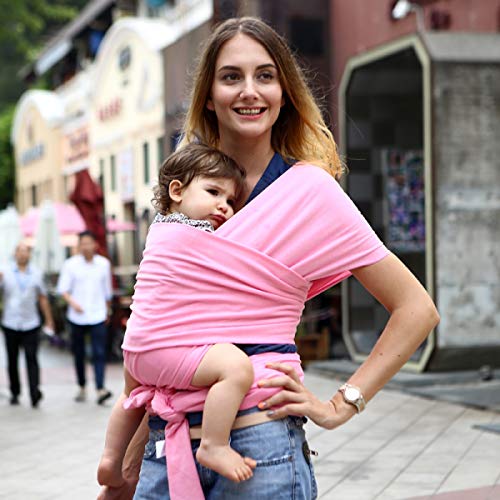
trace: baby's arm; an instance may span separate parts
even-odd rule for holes
[[[128,446],[132,438],[136,432],[144,416],[145,412],[145,408],[140,408],[125,410],[122,405],[132,390],[140,385],[130,374],[125,367],[124,372],[125,385],[124,390],[114,405],[108,424],[106,432],[105,445],[98,468],[97,477],[99,484],[114,487],[120,487],[124,482],[122,474],[122,465],[124,456]]]

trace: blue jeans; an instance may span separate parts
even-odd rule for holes
[[[196,463],[205,498],[211,500],[313,500],[317,498],[317,487],[303,428],[304,419],[300,417],[289,417],[284,419],[231,431],[231,447],[243,455],[257,460],[257,466],[251,479],[240,483],[235,483]],[[156,442],[164,439],[164,431],[152,425],[150,429],[150,436],[146,447],[134,500],[170,500],[165,457],[156,458]],[[193,456],[198,448],[200,440],[191,440]]]
[[[85,333],[90,332],[91,339],[92,359],[94,369],[96,389],[102,389],[104,386],[104,377],[106,357],[107,327],[105,322],[92,325],[80,325],[69,322],[71,333],[71,343],[78,383],[79,387],[85,387],[86,383],[85,364],[86,349],[85,348]]]

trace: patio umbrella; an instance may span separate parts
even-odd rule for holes
[[[86,229],[85,223],[78,210],[74,205],[57,202],[52,202],[55,213],[57,227],[63,241],[67,235],[76,235]],[[39,223],[40,215],[40,207],[31,207],[24,216],[22,216],[20,220],[21,230],[25,237],[32,237],[34,236]]]
[[[60,233],[57,222],[57,213],[54,205],[50,200],[45,200],[42,204],[39,210],[38,224],[35,233],[33,253],[32,259],[35,265],[45,274],[50,274],[59,272],[65,259],[65,250],[62,243]]]
[[[109,233],[124,232],[129,231],[133,231],[136,229],[136,225],[134,222],[128,221],[119,220],[114,218],[108,218],[106,224],[106,228]]]
[[[4,266],[13,260],[13,256],[15,251],[15,248],[22,238],[22,234],[19,215],[15,207],[10,204],[6,209],[0,212],[0,234],[2,239],[2,243],[0,246],[0,266]]]
[[[93,181],[87,169],[76,172],[76,181],[74,190],[69,199],[75,204],[84,220],[88,230],[92,231],[95,235],[99,246],[99,253],[107,256],[106,232],[103,215],[104,214],[103,205],[104,198],[100,186]]]

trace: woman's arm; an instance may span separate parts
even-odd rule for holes
[[[96,500],[132,500],[134,495],[140,472],[145,446],[148,440],[149,429],[148,428],[148,414],[145,415],[137,431],[134,435],[128,447],[123,460],[122,472],[123,482],[121,486],[116,487],[108,486],[103,486]]]
[[[106,434],[105,445],[100,462],[97,475],[99,484],[109,486],[115,488],[119,488],[124,485],[125,481],[123,471],[125,465],[127,474],[132,464],[127,461],[124,465],[125,458],[129,449],[133,452],[133,458],[137,458],[139,452],[139,469],[144,449],[144,445],[139,449],[141,443],[134,439],[141,423],[144,419],[145,413],[145,408],[140,408],[125,410],[122,405],[133,389],[140,384],[124,369],[125,387],[123,392],[114,405],[108,424]],[[133,442],[133,448],[130,447]]]
[[[367,359],[356,371],[348,382],[359,387],[367,402],[399,371],[440,320],[435,306],[427,292],[415,277],[398,258],[391,254],[375,264],[356,269],[351,272],[364,286],[390,313],[389,321]],[[279,418],[291,414],[307,416],[320,426],[331,429],[345,422],[356,413],[355,406],[345,402],[342,395],[337,392],[329,402],[323,402],[318,399],[303,386],[294,370],[286,365],[278,363],[269,366],[285,374],[272,379],[260,381],[261,387],[283,387],[283,390],[261,404],[262,409],[285,403],[284,406],[272,412],[272,418]]]

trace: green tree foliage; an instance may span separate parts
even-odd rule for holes
[[[0,209],[13,200],[14,196],[14,163],[10,141],[10,131],[15,103],[27,88],[26,84],[18,76],[19,71],[27,64],[33,61],[44,44],[65,24],[75,17],[88,0],[0,0],[0,136]],[[37,86],[43,86],[43,82],[37,82]]]
[[[17,75],[20,69],[29,62],[33,61],[43,44],[61,27],[72,19],[88,1],[81,0],[0,0],[0,62],[1,66],[0,77],[0,112],[7,106],[16,101],[25,89],[25,85],[19,79]]]
[[[6,108],[0,115],[0,210],[5,208],[14,198],[14,166],[13,149],[10,140],[10,134],[14,110],[14,106],[12,105]]]

